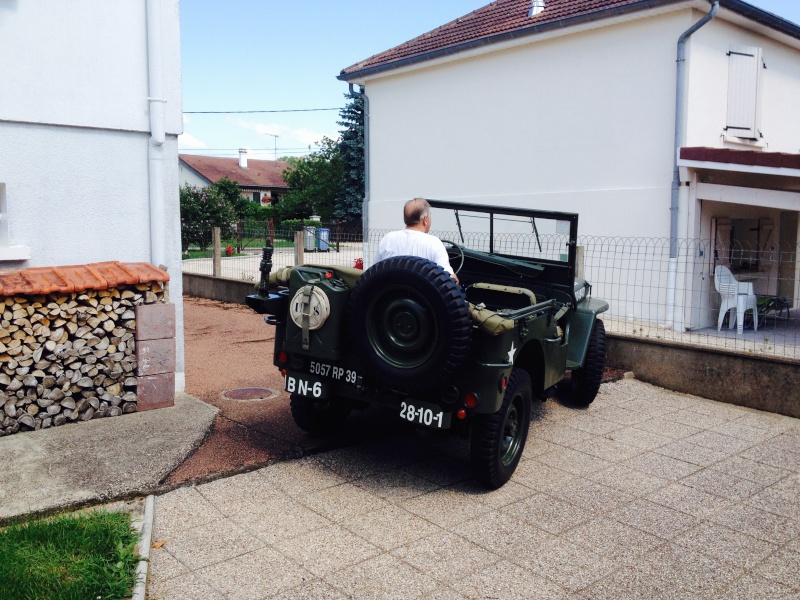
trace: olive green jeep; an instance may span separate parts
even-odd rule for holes
[[[470,436],[471,463],[475,477],[490,488],[500,487],[513,475],[526,442],[533,398],[546,399],[559,387],[575,405],[587,406],[597,394],[605,366],[605,329],[598,315],[608,309],[608,303],[591,297],[590,283],[576,277],[578,214],[429,200],[438,234],[445,242],[459,284],[439,266],[426,259],[404,255],[379,262],[364,271],[339,266],[303,265],[270,273],[272,248],[266,245],[258,293],[247,297],[246,302],[276,328],[273,363],[285,374],[285,390],[290,394],[292,415],[298,426],[312,434],[325,434],[342,425],[352,409],[377,404],[392,407],[403,420],[423,428],[459,431]]]

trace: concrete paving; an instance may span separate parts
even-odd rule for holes
[[[219,409],[184,394],[178,394],[174,407],[14,434],[0,439],[0,523],[26,515],[49,512],[144,493],[155,488],[200,445],[210,428]]]
[[[492,493],[475,486],[468,473],[468,447],[463,439],[434,435],[423,436],[374,422],[387,433],[374,440],[296,460],[281,462],[247,473],[169,492],[157,498],[148,595],[150,599],[372,598],[800,598],[800,420],[669,392],[632,379],[603,385],[595,403],[583,411],[551,401],[537,405],[524,457],[512,481]]]

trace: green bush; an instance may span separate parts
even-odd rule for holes
[[[301,231],[305,227],[321,227],[322,223],[318,220],[300,219],[286,219],[280,222],[280,229],[284,231]]]

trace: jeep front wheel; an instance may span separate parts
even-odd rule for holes
[[[516,367],[510,375],[501,408],[497,413],[489,415],[477,415],[474,420],[471,441],[471,466],[476,479],[491,489],[497,489],[507,482],[513,474],[520,460],[526,441],[531,417],[532,385],[529,373]]]
[[[341,428],[350,413],[350,407],[345,401],[334,399],[320,399],[310,398],[293,393],[290,397],[290,406],[293,419],[300,428],[312,435],[322,435],[331,433]]]
[[[585,359],[582,368],[573,369],[567,387],[569,401],[578,406],[585,407],[593,402],[599,390],[601,384],[606,362],[606,339],[604,325],[601,319],[595,319],[589,340]]]

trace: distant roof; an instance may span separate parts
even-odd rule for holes
[[[243,187],[289,188],[283,178],[282,173],[289,165],[284,161],[276,161],[247,159],[247,169],[240,168],[238,158],[225,158],[184,154],[179,154],[180,161],[199,174],[213,183],[225,177],[237,182]]]
[[[364,76],[440,57],[484,45],[520,37],[568,27],[583,23],[683,2],[685,0],[546,0],[546,8],[538,14],[529,17],[532,0],[498,0],[400,45],[366,59],[342,70],[339,79],[350,81],[359,76]],[[800,39],[800,26],[738,0],[720,0],[720,6],[794,38]]]

